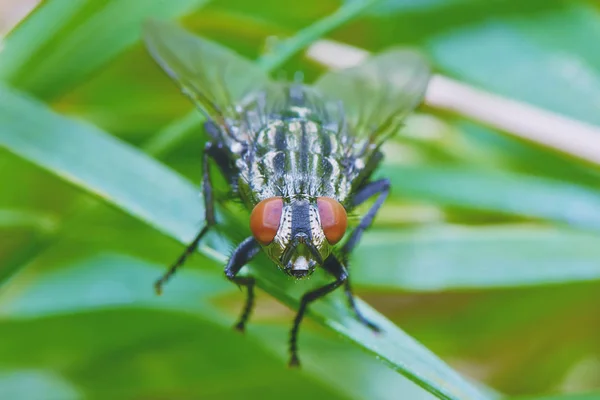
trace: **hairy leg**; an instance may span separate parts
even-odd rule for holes
[[[254,237],[249,237],[242,242],[233,252],[224,271],[227,278],[231,281],[239,285],[247,288],[247,295],[245,305],[239,320],[235,325],[236,329],[243,332],[247,321],[252,311],[254,303],[254,289],[255,279],[252,277],[238,277],[237,275],[241,268],[249,262],[262,249]]]
[[[376,200],[367,213],[361,220],[359,224],[352,233],[350,238],[341,250],[342,263],[348,268],[349,264],[348,257],[361,238],[362,234],[371,224],[376,214],[389,194],[390,184],[388,179],[382,179],[377,181],[371,182],[361,188],[354,197],[352,205],[354,207],[358,206],[370,198],[376,195],[378,196]],[[346,281],[344,290],[350,306],[353,310],[359,320],[373,331],[379,332],[380,330],[377,326],[364,317],[357,307],[352,290],[349,277]]]
[[[325,263],[327,266],[327,271],[331,273],[336,279],[335,281],[322,287],[306,293],[302,297],[298,311],[296,315],[290,335],[290,359],[289,364],[291,367],[298,366],[300,364],[298,356],[297,341],[299,328],[309,304],[333,291],[344,283],[348,276],[347,272],[343,265],[334,258],[332,262],[328,260],[333,257],[330,256]]]

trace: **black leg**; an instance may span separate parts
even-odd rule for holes
[[[365,325],[370,329],[376,332],[381,332],[378,326],[371,322],[365,317],[363,316],[361,312],[356,305],[355,299],[351,289],[350,280],[349,275],[345,282],[344,287],[344,291],[347,298],[350,307],[355,314],[357,318],[361,323]],[[340,264],[340,262],[334,255],[330,255],[326,261],[323,266],[327,271],[335,270],[335,268],[340,268],[335,266],[335,264]]]
[[[361,188],[352,200],[351,208],[355,208],[373,196],[378,195],[376,200],[367,213],[361,220],[358,227],[356,227],[351,236],[342,249],[342,253],[346,256],[352,251],[359,241],[363,233],[371,224],[376,214],[389,194],[390,187],[390,183],[388,179],[382,179],[367,184]]]
[[[173,263],[165,274],[155,282],[155,289],[158,294],[161,294],[163,285],[168,281],[185,262],[190,255],[195,252],[200,241],[209,230],[213,226],[216,224],[212,186],[210,181],[209,164],[209,160],[211,156],[211,149],[213,145],[209,141],[205,147],[203,159],[202,192],[203,192],[205,211],[205,225],[196,236],[177,260]]]
[[[290,336],[290,353],[291,357],[289,363],[290,367],[300,366],[298,355],[297,344],[298,331],[304,315],[309,304],[314,301],[328,294],[343,284],[346,280],[348,276],[347,272],[343,265],[336,260],[333,262],[324,262],[329,266],[326,268],[336,279],[336,281],[317,289],[304,294],[301,300],[299,309],[294,320]]]
[[[344,290],[346,296],[348,300],[350,307],[359,321],[370,329],[375,332],[380,332],[380,328],[375,324],[368,320],[362,313],[356,305],[355,299],[352,290],[349,279],[347,279],[345,283]]]
[[[371,224],[377,212],[385,200],[389,193],[390,185],[389,180],[384,179],[373,182],[371,182],[364,186],[353,198],[352,207],[353,208],[361,204],[374,195],[378,195],[377,199],[373,205],[362,219],[358,226],[352,233],[350,238],[341,250],[342,261],[347,268],[349,265],[348,256],[360,240],[362,234]],[[381,331],[377,326],[364,317],[357,307],[355,301],[351,286],[350,279],[346,279],[344,291],[348,299],[349,304],[355,313],[358,319],[365,325],[375,332]]]
[[[243,266],[247,264],[261,249],[261,248],[257,241],[253,237],[249,237],[242,242],[234,251],[231,256],[225,269],[225,274],[228,279],[241,286],[245,286],[247,289],[247,295],[246,302],[239,320],[234,327],[238,330],[243,332],[247,321],[251,313],[254,302],[254,290],[255,279],[251,277],[238,277],[236,276]]]

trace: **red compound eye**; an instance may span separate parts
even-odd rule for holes
[[[256,205],[253,210],[250,217],[250,228],[256,240],[263,245],[267,245],[273,241],[277,233],[280,223],[283,206],[283,200],[279,197],[274,197],[263,200]]]
[[[347,215],[345,209],[339,202],[334,199],[325,197],[320,197],[316,199],[322,228],[326,238],[330,244],[334,244],[340,241],[344,235],[347,227]]]

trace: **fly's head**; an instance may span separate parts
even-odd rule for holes
[[[325,259],[330,255],[333,245],[341,240],[347,228],[347,218],[345,209],[339,202],[332,198],[320,197],[313,200],[305,199],[293,199],[287,200],[280,197],[273,197],[260,201],[253,210],[250,219],[250,226],[255,239],[261,244],[268,255],[280,268],[290,275],[298,279],[310,276],[317,265],[322,265]]]

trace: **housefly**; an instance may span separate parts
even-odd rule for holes
[[[422,101],[430,76],[428,65],[416,51],[395,48],[381,53],[352,68],[326,73],[312,85],[273,81],[254,63],[225,48],[168,23],[149,21],[145,27],[145,41],[152,56],[208,119],[205,127],[211,139],[206,143],[203,159],[202,189],[205,205],[205,225],[180,257],[156,283],[157,292],[194,251],[207,232],[216,225],[213,193],[209,172],[211,165],[215,165],[229,183],[232,193],[241,200],[250,212],[249,224],[252,235],[241,242],[233,252],[225,268],[226,278],[247,289],[246,303],[236,328],[243,331],[253,306],[254,278],[237,274],[262,249],[281,271],[297,279],[308,277],[317,267],[321,267],[335,278],[333,282],[304,294],[290,333],[290,365],[298,365],[297,346],[298,330],[308,305],[343,285],[350,306],[360,321],[375,331],[377,327],[365,318],[355,304],[348,273],[348,258],[389,193],[390,185],[388,179],[372,180],[371,176],[382,160],[381,144],[399,129],[402,119]],[[372,197],[376,199],[356,228],[347,233],[347,214]]]

